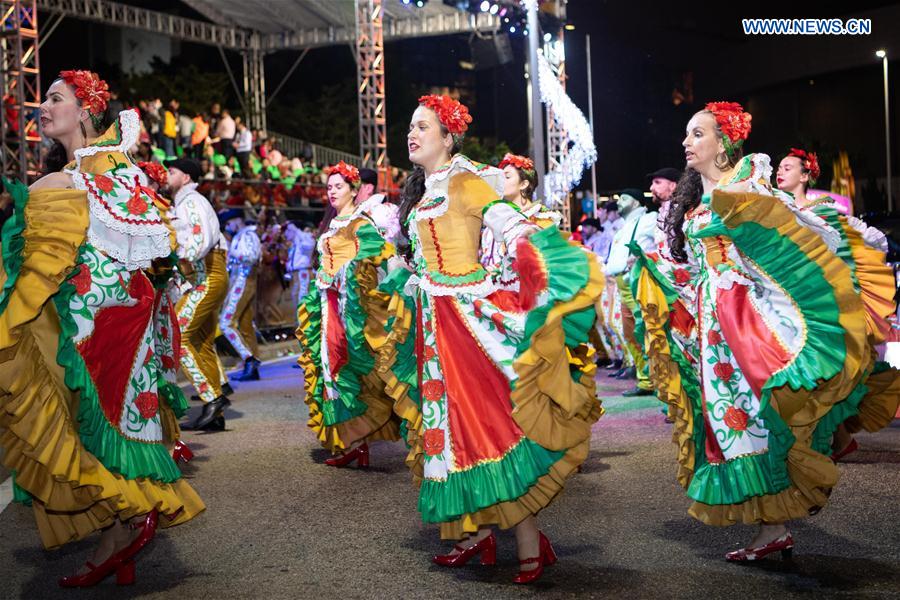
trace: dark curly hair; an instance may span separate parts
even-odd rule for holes
[[[703,194],[703,184],[701,174],[692,168],[687,167],[681,177],[672,196],[663,226],[672,257],[677,261],[684,262],[688,259],[685,249],[685,237],[683,229],[686,213],[700,204]],[[743,157],[743,151],[740,147],[731,154],[724,154],[728,168],[734,167]],[[717,123],[715,133],[718,139],[722,138],[723,134]],[[697,114],[705,112],[711,115],[710,111],[701,110]]]

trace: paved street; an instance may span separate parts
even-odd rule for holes
[[[227,416],[228,432],[209,434],[186,433],[185,437],[198,456],[184,471],[208,505],[208,511],[190,524],[163,531],[139,560],[137,585],[118,589],[110,579],[91,591],[62,591],[55,585],[58,576],[74,571],[85,558],[96,538],[51,552],[42,550],[29,508],[11,504],[0,513],[0,598],[260,598],[517,598],[521,597],[676,598],[698,599],[792,597],[900,598],[900,423],[876,435],[860,435],[861,449],[842,465],[843,476],[826,511],[793,527],[797,544],[793,562],[771,559],[751,568],[727,564],[721,556],[751,539],[751,527],[714,529],[686,516],[687,500],[675,481],[674,449],[657,401],[645,398],[629,400],[619,395],[627,385],[601,377],[601,387],[608,413],[594,428],[592,451],[583,472],[572,479],[563,496],[539,517],[560,558],[535,587],[523,588],[510,583],[517,569],[514,538],[508,531],[499,535],[499,566],[492,568],[473,566],[451,571],[430,565],[430,555],[449,547],[439,541],[435,527],[422,526],[415,509],[416,493],[403,462],[402,444],[372,446],[372,467],[364,471],[328,468],[320,464],[326,456],[306,427],[299,371],[285,361],[264,365],[262,382],[240,385]]]

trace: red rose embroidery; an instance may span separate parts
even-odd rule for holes
[[[135,403],[142,418],[146,420],[155,416],[158,411],[158,398],[157,394],[150,392],[141,392],[136,399]]]
[[[92,283],[92,278],[89,267],[85,264],[80,264],[78,268],[78,271],[70,280],[75,287],[77,295],[84,295],[91,289]]]
[[[691,277],[689,271],[683,268],[679,268],[674,270],[673,274],[676,283],[681,284],[685,284],[689,282]]]
[[[168,328],[164,327],[163,326],[160,330],[161,335],[164,340],[168,340],[169,338],[169,333]]]
[[[189,319],[185,317],[179,317],[178,322],[179,326],[183,328],[184,327],[189,323]]]
[[[174,370],[176,365],[173,357],[166,355],[161,356],[161,361],[162,365],[165,370]]]
[[[645,256],[654,262],[658,262],[659,260],[659,254],[655,252],[650,252]]]
[[[426,400],[433,402],[439,401],[443,396],[445,389],[443,382],[440,380],[429,380],[423,383],[423,395]]]
[[[744,410],[732,406],[727,408],[724,417],[724,421],[727,426],[733,430],[738,431],[746,431],[749,418],[749,415]]]
[[[729,382],[734,372],[733,366],[729,363],[723,362],[718,362],[713,368],[715,375],[724,381]]]
[[[434,348],[430,346],[426,346],[424,350],[424,358],[425,362],[433,360],[436,356],[436,352]]]
[[[192,233],[195,235],[200,234],[202,230],[200,225],[199,224],[195,224],[192,229]]]
[[[186,348],[185,347],[181,347],[179,350],[179,356],[182,358],[186,357],[188,354],[188,352]]]
[[[197,286],[196,285],[195,290],[198,292],[203,292],[206,290],[206,286],[202,284]]]
[[[148,210],[148,204],[140,195],[136,194],[130,198],[126,204],[126,207],[129,213],[133,215],[142,215]]]
[[[505,325],[503,321],[503,315],[500,313],[495,313],[491,315],[491,319],[494,324],[497,328],[500,334],[505,335],[506,331]]]
[[[709,346],[714,346],[720,344],[723,340],[721,336],[718,332],[714,330],[709,330],[707,339]]]
[[[441,453],[444,448],[444,431],[441,429],[426,429],[424,433],[424,444],[425,454],[428,456],[435,456]]]
[[[238,286],[235,290],[236,295],[241,293],[243,288],[239,287]]]
[[[208,391],[209,387],[207,383],[205,382],[204,382],[199,386],[198,390],[200,393],[204,393]]]
[[[151,361],[153,357],[153,352],[151,349],[147,354],[144,360],[144,365],[148,364]]]
[[[621,318],[621,314],[619,313],[615,313],[613,316],[613,318],[617,320]]]
[[[103,175],[97,175],[94,180],[96,187],[106,194],[110,193],[115,187],[115,182],[111,179]]]

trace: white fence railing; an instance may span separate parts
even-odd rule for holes
[[[269,130],[268,135],[276,139],[279,148],[284,155],[290,157],[305,157],[311,154],[311,160],[319,166],[332,165],[342,160],[352,165],[360,165],[362,160],[361,156],[312,143],[287,135]]]

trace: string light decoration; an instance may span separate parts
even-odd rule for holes
[[[544,178],[545,205],[556,208],[560,207],[569,193],[580,181],[584,170],[589,168],[598,159],[591,128],[586,118],[565,92],[555,75],[546,57],[539,50],[537,59],[538,65],[538,86],[541,100],[551,111],[553,119],[559,127],[568,133],[569,145],[567,152],[557,168],[547,173]]]

